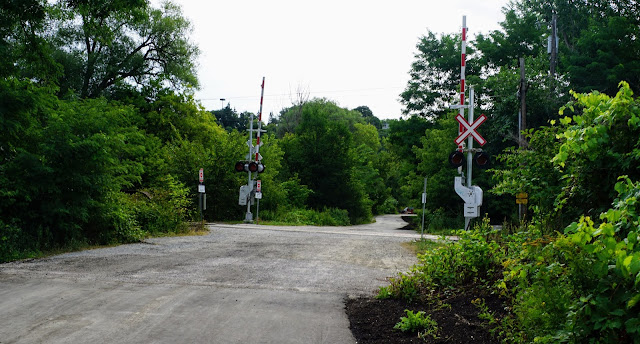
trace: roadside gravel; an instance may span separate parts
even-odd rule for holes
[[[406,224],[399,216],[382,216],[374,224],[344,227],[300,227],[211,224],[209,234],[202,236],[149,239],[142,243],[65,254],[43,259],[0,264],[0,343],[117,343],[126,342],[149,343],[249,343],[354,343],[344,309],[344,298],[371,294],[391,276],[408,269],[415,261],[415,255],[400,244],[420,237],[415,232],[398,230]]]

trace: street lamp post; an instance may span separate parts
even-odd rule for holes
[[[221,104],[221,110],[225,109],[224,108],[224,102],[226,99],[224,98],[220,98]]]

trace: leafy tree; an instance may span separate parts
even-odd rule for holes
[[[403,115],[417,115],[428,118],[434,118],[446,113],[449,107],[458,98],[454,95],[459,92],[461,44],[460,35],[448,34],[437,35],[430,32],[426,35],[421,37],[417,46],[418,51],[415,55],[415,60],[412,64],[410,72],[410,79],[407,86],[400,96],[401,102],[404,106]],[[470,43],[467,47],[467,57],[466,74],[468,82],[475,83],[473,75],[477,75],[478,66],[475,62],[474,47]]]
[[[417,116],[412,116],[404,120],[389,120],[389,128],[387,137],[388,143],[387,148],[394,154],[406,159],[412,163],[417,164],[415,157],[412,153],[413,147],[419,145],[420,141],[426,130],[434,126],[433,122]]]
[[[50,85],[58,75],[59,71],[50,54],[50,48],[43,35],[46,27],[47,7],[46,2],[38,0],[9,0],[4,2],[0,12],[0,54],[3,58],[0,62],[0,77],[19,76],[30,78]]]
[[[189,191],[188,196],[195,210],[198,200],[198,169],[203,168],[205,172],[205,186],[209,196],[205,218],[210,220],[239,217],[241,209],[228,206],[237,202],[237,189],[241,183],[241,175],[232,172],[233,165],[239,159],[238,152],[244,152],[246,137],[236,131],[229,133],[217,124],[209,112],[202,110],[191,96],[179,95],[172,93],[166,93],[150,104],[143,114],[146,119],[148,133],[158,138],[162,143],[149,162],[150,167],[145,175],[148,184],[153,185],[156,181],[165,179],[167,175],[175,177],[176,181],[187,187]]]
[[[115,228],[98,219],[119,218],[112,213],[125,209],[121,207],[107,207],[110,199],[123,197],[120,190],[132,187],[140,182],[143,169],[142,158],[145,154],[144,145],[146,138],[131,122],[133,109],[119,107],[99,99],[95,100],[63,102],[50,98],[39,98],[35,92],[32,99],[40,99],[39,105],[21,110],[22,116],[35,116],[38,120],[25,130],[21,142],[13,145],[13,152],[5,158],[0,174],[2,197],[0,212],[3,218],[20,232],[20,241],[9,243],[9,247],[24,249],[37,249],[48,248],[86,240],[101,240],[111,237]],[[129,239],[133,225],[128,227],[119,227],[120,231],[117,235],[123,239]],[[108,231],[98,231],[99,226]]]
[[[303,185],[307,185],[314,192],[309,196],[308,205],[314,209],[333,208],[347,209],[353,223],[368,221],[371,214],[371,203],[367,198],[362,186],[353,179],[352,170],[355,166],[353,157],[350,153],[352,141],[352,136],[348,126],[356,117],[348,111],[326,100],[315,100],[304,105],[302,109],[302,120],[296,130],[296,134],[283,142],[284,158],[284,165],[290,177],[297,175]]]
[[[495,154],[514,144],[518,144],[518,128],[520,109],[519,87],[520,81],[520,69],[512,67],[501,67],[497,73],[488,78],[484,83],[483,91],[486,92],[485,99],[485,106],[482,112],[490,118],[482,127],[482,133],[489,143],[485,148]],[[535,128],[546,125],[551,120],[558,118],[557,111],[560,106],[568,101],[568,91],[561,92],[559,88],[566,89],[568,84],[561,78],[553,80],[548,77],[548,62],[545,57],[525,58],[526,100],[526,128]],[[549,87],[552,81],[561,88]]]
[[[511,3],[502,9],[505,15],[505,19],[501,24],[501,30],[495,30],[486,35],[481,33],[477,35],[474,45],[482,56],[476,63],[482,65],[485,70],[494,70],[505,66],[514,68],[518,68],[518,60],[522,57],[537,57],[546,53],[546,40],[544,36],[548,31],[541,23],[538,15],[520,7],[518,3]]]
[[[361,113],[366,122],[372,125],[378,129],[381,129],[381,120],[376,117],[368,106],[360,106],[353,109],[353,110]]]
[[[582,1],[556,0],[552,1],[522,0],[519,6],[523,12],[536,16],[540,24],[545,24],[547,32],[550,32],[552,14],[557,14],[557,27],[559,38],[560,62],[558,70],[562,74],[568,74],[572,89],[581,92],[600,91],[614,97],[617,89],[617,83],[621,80],[627,81],[635,92],[638,92],[638,65],[634,58],[638,43],[634,37],[638,34],[639,12],[637,4],[623,0],[606,1],[602,0],[591,1],[587,4]]]
[[[557,152],[557,142],[558,126],[550,126],[527,130],[528,147],[524,148],[517,148],[511,147],[495,158],[502,163],[503,168],[492,170],[495,183],[491,193],[498,195],[512,195],[511,200],[518,192],[526,192],[528,196],[528,208],[532,210],[535,218],[549,227],[559,229],[567,224],[561,213],[556,213],[556,198],[560,193],[562,188],[561,184],[562,176],[559,170],[554,167],[552,160]]]
[[[381,149],[381,145],[377,129],[373,125],[356,123],[351,152],[350,154],[354,156],[355,163],[352,178],[362,186],[363,191],[373,203],[373,211],[376,215],[382,212],[378,210],[383,204],[391,195],[391,190],[385,185],[384,180],[380,172],[380,158],[379,153]]]
[[[186,39],[191,25],[182,15],[178,6],[166,1],[160,9],[151,8],[146,0],[125,1],[119,0],[106,1],[92,0],[61,0],[56,7],[55,35],[52,39],[59,48],[55,56],[65,71],[60,83],[62,93],[72,90],[79,93],[82,98],[100,96],[116,85],[125,84],[141,86],[148,85],[153,81],[169,83],[172,87],[181,90],[197,84],[194,62],[199,50]]]
[[[540,215],[552,220],[560,219],[566,223],[575,219],[581,214],[596,215],[605,210],[615,197],[615,192],[611,187],[620,175],[626,175],[633,180],[640,179],[639,169],[638,138],[640,126],[637,103],[628,84],[622,82],[618,94],[613,98],[597,92],[586,94],[573,93],[574,100],[561,109],[561,115],[570,110],[575,115],[563,117],[551,126],[530,132],[531,148],[526,150],[510,151],[501,158],[506,162],[508,170],[497,172],[498,183],[494,192],[514,194],[523,191],[529,192],[533,203]]]
[[[232,110],[229,104],[224,109],[211,111],[211,112],[216,118],[218,122],[225,130],[230,131],[236,130],[240,132],[244,132],[248,128],[250,120],[251,113],[245,112],[239,115],[233,108]],[[257,128],[257,118],[255,118],[254,128]]]
[[[622,80],[628,82],[632,90],[640,92],[640,63],[637,58],[637,53],[640,49],[640,43],[634,38],[640,36],[640,29],[635,20],[623,17],[610,17],[600,20],[592,20],[587,28],[576,41],[574,47],[574,53],[562,58],[575,91],[588,92],[594,89],[613,96],[616,92],[618,82]]]

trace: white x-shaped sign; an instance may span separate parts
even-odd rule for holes
[[[470,135],[482,146],[487,142],[475,129],[480,126],[487,118],[484,114],[482,115],[471,124],[469,124],[459,113],[456,118],[456,119],[466,130],[461,133],[456,139],[455,142],[457,145],[461,145],[464,140]]]

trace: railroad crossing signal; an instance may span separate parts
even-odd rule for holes
[[[264,164],[260,162],[250,161],[239,161],[235,164],[234,168],[236,172],[255,172],[260,173],[264,172],[265,168]]]
[[[456,117],[456,119],[465,130],[456,138],[455,143],[460,146],[464,140],[471,135],[482,147],[487,141],[475,130],[488,118],[484,114],[470,124],[463,117],[458,114]]]
[[[457,168],[463,165],[463,164],[465,160],[464,154],[460,151],[456,150],[449,155],[449,163],[453,168]]]
[[[489,167],[490,165],[490,158],[488,154],[484,152],[477,152],[474,156],[474,162],[478,168],[485,169]]]
[[[485,169],[490,166],[490,157],[487,153],[483,152],[476,152],[473,158],[473,161],[478,168]],[[466,159],[463,152],[456,150],[449,155],[448,161],[451,167],[457,168],[463,165]]]

